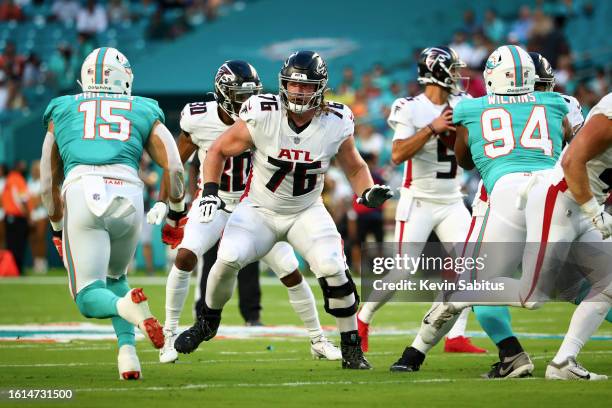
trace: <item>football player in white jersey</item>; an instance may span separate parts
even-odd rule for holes
[[[452,150],[454,129],[452,122],[452,109],[462,98],[471,97],[461,90],[461,80],[459,70],[465,65],[453,49],[446,46],[424,48],[419,57],[418,66],[418,81],[424,88],[424,92],[415,97],[401,98],[394,101],[388,121],[389,125],[395,132],[393,139],[392,160],[397,165],[405,163],[404,177],[396,215],[395,242],[399,243],[401,253],[403,243],[411,243],[404,246],[404,251],[413,252],[413,256],[419,255],[432,231],[435,231],[441,242],[456,243],[463,242],[470,225],[471,217],[463,202],[460,189],[462,170],[458,167]],[[485,353],[484,349],[475,346],[464,336],[469,312],[467,308],[457,320],[446,341],[445,350],[451,352]],[[368,340],[369,326],[376,311],[392,297],[393,292],[389,291],[386,298],[379,301],[365,301],[358,314],[358,324],[363,350],[368,351]],[[423,345],[417,345],[423,353],[427,351]]]
[[[326,63],[316,52],[300,51],[290,55],[279,73],[279,94],[255,95],[244,103],[240,112],[240,119],[211,146],[204,163],[204,198],[200,201],[201,221],[208,222],[226,205],[218,193],[224,160],[253,148],[253,164],[245,197],[230,216],[221,241],[217,260],[209,275],[203,316],[189,329],[178,336],[174,346],[179,352],[190,353],[203,341],[213,338],[220,324],[222,308],[231,297],[237,272],[243,266],[260,258],[280,240],[287,240],[306,260],[317,277],[322,288],[327,312],[336,317],[341,337],[342,367],[350,369],[369,369],[370,365],[363,355],[357,330],[356,314],[358,305],[356,288],[346,267],[340,236],[332,219],[321,201],[324,174],[334,156],[363,204],[376,208],[393,195],[388,186],[374,185],[368,167],[355,148],[353,114],[347,106],[323,100],[328,78]]]
[[[214,246],[221,236],[231,211],[235,208],[244,192],[251,165],[251,151],[245,151],[226,160],[221,177],[219,196],[225,203],[224,211],[219,211],[211,222],[201,223],[198,218],[200,196],[195,199],[185,222],[164,226],[162,240],[179,251],[169,274],[166,289],[166,318],[164,327],[165,343],[160,352],[160,363],[176,362],[178,355],[174,347],[180,315],[189,290],[190,273],[196,266],[197,258]],[[179,149],[183,163],[196,151],[202,164],[211,145],[237,118],[240,107],[250,96],[259,94],[262,88],[261,82],[255,69],[245,61],[231,60],[226,62],[218,69],[215,79],[215,101],[190,103],[181,111]],[[298,263],[292,248],[287,242],[278,242],[263,259],[288,288],[290,303],[308,329],[313,357],[340,360],[340,352],[324,335],[319,321],[314,297],[308,284],[297,269]],[[160,222],[165,209],[164,203],[158,202],[148,214],[149,222]],[[199,188],[201,189],[202,172],[200,168]]]
[[[550,64],[546,58],[537,52],[528,52],[534,63],[537,78],[534,87],[534,91],[547,92],[553,92],[555,85],[555,79],[553,70]],[[562,94],[562,97],[567,104],[569,111],[566,116],[572,129],[572,136],[575,135],[582,126],[584,122],[584,118],[582,113],[582,109],[577,99],[573,96]]]

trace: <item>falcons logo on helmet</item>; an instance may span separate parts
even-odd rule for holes
[[[227,64],[223,64],[219,69],[216,75],[215,80],[217,82],[225,83],[229,82],[233,82],[237,79],[235,75],[228,66]]]
[[[425,62],[427,68],[431,71],[433,71],[435,64],[439,61],[444,62],[452,58],[450,54],[444,50],[437,48],[433,47],[426,50],[427,56]]]

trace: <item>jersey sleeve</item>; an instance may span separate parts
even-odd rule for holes
[[[342,132],[343,139],[347,138],[354,134],[354,116],[352,110],[346,105],[344,105],[343,114],[343,134]]]
[[[153,123],[156,121],[160,121],[163,124],[165,124],[165,116],[157,101],[156,100],[147,98],[147,104],[146,104],[152,119]]]
[[[456,125],[461,125],[465,126],[466,118],[466,106],[468,102],[471,99],[465,98],[457,103],[457,104],[453,110],[453,123]]]
[[[180,117],[180,128],[185,132],[191,134],[196,130],[196,116],[202,115],[207,113],[206,102],[193,102],[185,105],[181,112]]]
[[[43,126],[45,130],[48,128],[49,122],[53,120],[54,117],[57,113],[60,108],[61,110],[61,102],[62,98],[61,97],[59,98],[55,98],[50,101],[43,115]]]
[[[245,122],[255,145],[259,144],[256,139],[261,135],[265,135],[270,115],[274,112],[279,112],[280,106],[277,95],[266,94],[264,95],[253,95],[246,101],[243,104],[239,114],[240,119]]]
[[[395,132],[393,137],[393,141],[406,139],[416,133],[416,128],[413,124],[410,106],[410,101],[406,98],[399,98],[392,105],[387,121],[389,125]]]
[[[572,129],[579,127],[583,124],[584,120],[581,107],[577,99],[571,96],[564,95],[563,98],[566,102],[568,106],[569,110],[567,117]]]
[[[590,117],[596,114],[601,114],[605,115],[608,119],[612,119],[612,93],[609,93],[601,99],[599,103],[592,108],[588,116]]]

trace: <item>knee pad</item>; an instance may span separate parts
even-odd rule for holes
[[[245,266],[241,264],[239,257],[239,253],[235,245],[220,245],[217,256],[217,260],[222,262],[232,268],[238,270]]]
[[[359,303],[359,298],[356,287],[347,269],[345,272],[346,277],[346,281],[339,285],[330,285],[329,278],[325,277],[317,278],[322,289],[324,297],[324,307],[326,312],[336,317],[348,317],[354,315],[357,311]],[[330,299],[342,299],[350,296],[354,294],[354,300],[352,304],[346,307],[330,307]],[[331,279],[332,283],[336,279]]]
[[[277,276],[281,279],[289,275],[298,269],[299,263],[293,252],[291,253],[284,253],[274,257],[270,261],[270,267]]]

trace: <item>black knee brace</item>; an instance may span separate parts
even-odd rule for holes
[[[325,278],[317,278],[322,289],[324,300],[324,307],[327,313],[328,313],[335,317],[348,317],[353,315],[357,312],[360,299],[356,287],[348,270],[345,271],[348,281],[340,286],[330,286],[327,282]],[[355,298],[355,302],[351,306],[343,308],[330,308],[329,303],[329,298],[342,298],[351,294],[354,294]]]

